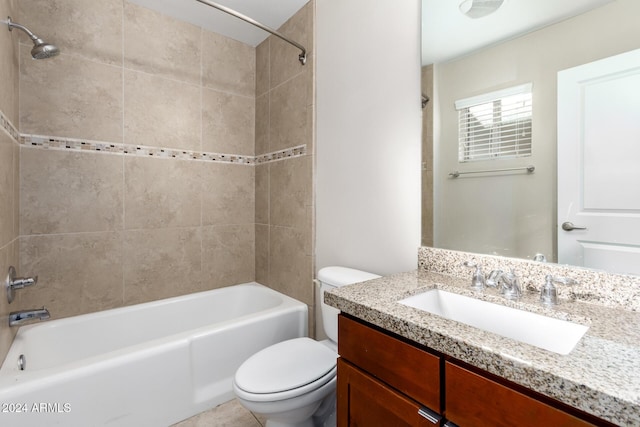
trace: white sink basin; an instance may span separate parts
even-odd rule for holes
[[[398,301],[401,304],[412,307],[452,320],[466,324],[471,326],[563,355],[569,354],[589,328],[583,325],[505,306],[437,289],[435,289]]]

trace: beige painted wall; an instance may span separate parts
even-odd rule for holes
[[[19,189],[17,184],[19,171],[19,147],[17,139],[18,115],[18,75],[19,71],[18,60],[18,31],[7,32],[4,23],[0,32],[0,102],[0,112],[4,118],[4,125],[0,127],[0,275],[3,279],[3,285],[0,294],[0,360],[3,360],[16,333],[15,328],[8,328],[8,315],[14,308],[15,302],[10,306],[7,302],[4,290],[4,278],[10,265],[18,266],[18,241],[19,219],[18,207]],[[17,0],[0,0],[0,16],[4,17],[8,16],[17,17]],[[7,128],[13,128],[14,132],[7,132]]]
[[[316,255],[317,269],[333,265],[341,265],[384,275],[415,269],[417,264],[416,250],[420,243],[420,172],[422,111],[420,105],[420,18],[421,2],[417,0],[375,2],[375,8],[370,0],[317,0],[317,92]]]
[[[538,251],[556,260],[556,79],[558,71],[640,47],[640,27],[636,19],[640,14],[640,2],[633,0],[619,0],[580,16],[450,62],[435,65],[437,118],[435,124],[436,130],[435,197],[435,247],[519,257],[531,257]],[[494,162],[474,162],[463,164],[457,162],[457,114],[453,101],[527,82],[533,82],[533,153],[532,157]],[[512,167],[534,164],[536,168],[534,175],[517,174],[506,176],[477,176],[449,180],[447,174],[454,170],[479,170],[497,167]]]
[[[83,0],[21,0],[18,14],[37,35],[41,33],[61,48],[61,56],[45,61],[32,61],[28,56],[29,44],[20,45],[20,110],[3,106],[11,98],[2,94],[3,112],[8,110],[24,134],[186,150],[252,156],[307,144],[307,155],[256,166],[172,158],[147,157],[20,146],[20,272],[40,275],[37,287],[24,290],[11,310],[46,306],[54,319],[256,280],[313,305],[311,253],[312,222],[311,175],[312,157],[313,59],[303,68],[297,60],[297,51],[269,38],[257,49],[122,0],[87,2]],[[313,3],[309,4],[281,28],[312,45]],[[10,246],[0,248],[0,260],[7,258]],[[7,351],[11,336],[1,342],[3,355]],[[0,49],[5,52],[8,39],[2,34]],[[75,25],[67,25],[71,15]]]

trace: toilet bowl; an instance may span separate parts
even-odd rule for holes
[[[322,300],[321,305],[322,322],[329,340],[317,341],[305,337],[284,341],[264,349],[247,359],[236,372],[233,383],[234,391],[240,403],[250,411],[267,419],[266,427],[335,427],[335,405],[337,345],[337,316],[339,311],[327,305]],[[374,274],[343,267],[325,267],[318,272],[318,278],[321,285],[321,296],[325,290],[380,277]]]

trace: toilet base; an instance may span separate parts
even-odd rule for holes
[[[260,402],[248,401],[238,396],[237,397],[242,406],[254,413],[263,416],[266,420],[266,427],[335,427],[336,391],[336,378],[334,377],[331,381],[312,393],[288,401],[270,402]]]

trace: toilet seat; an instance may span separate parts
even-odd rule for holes
[[[247,400],[259,402],[282,400],[299,396],[317,389],[332,380],[336,375],[336,367],[337,353],[326,346],[309,338],[298,338],[279,343],[262,350],[249,358],[238,369],[234,378],[234,388],[239,397]]]

